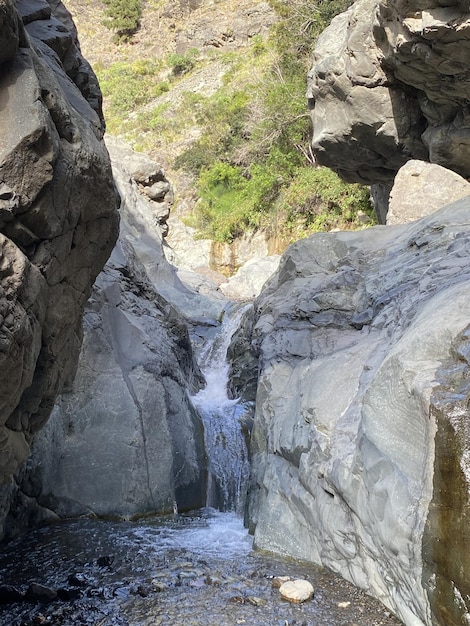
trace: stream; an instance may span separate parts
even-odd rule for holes
[[[0,625],[5,626],[32,626],[37,624],[107,626],[156,626],[162,624],[180,626],[233,626],[237,624],[276,626],[384,626],[400,624],[383,606],[337,576],[311,565],[251,551],[251,538],[243,527],[241,518],[234,513],[205,509],[192,514],[149,518],[137,522],[82,519],[60,523],[35,530],[26,537],[8,544],[0,555],[0,571],[3,584],[14,584],[23,593],[33,581],[59,593],[59,598],[46,603],[19,602],[0,607]],[[280,575],[309,579],[315,588],[313,600],[303,604],[291,604],[282,600],[278,590],[273,587],[273,578]]]
[[[91,519],[85,518],[65,521],[42,527],[6,545],[0,553],[0,626],[32,626],[38,624],[104,626],[233,626],[239,624],[262,626],[386,626],[400,624],[382,605],[332,573],[312,565],[252,550],[252,538],[244,527],[242,518],[249,467],[248,454],[241,422],[246,409],[240,401],[227,398],[228,367],[225,357],[231,335],[237,328],[243,308],[224,319],[221,334],[201,352],[199,361],[208,385],[192,399],[204,422],[209,481],[206,508],[189,513],[146,517],[136,521]],[[277,576],[308,579],[316,590],[313,599],[303,604],[292,604],[283,600],[274,583]]]

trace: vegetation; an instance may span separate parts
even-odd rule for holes
[[[181,143],[190,128],[200,128],[198,136],[174,159],[174,167],[193,175],[199,199],[190,221],[202,236],[219,241],[231,241],[249,229],[263,228],[287,242],[319,230],[360,227],[366,215],[372,216],[368,188],[343,183],[332,171],[316,166],[310,148],[311,126],[305,100],[305,80],[315,39],[335,14],[353,3],[349,0],[268,0],[281,18],[267,40],[254,36],[249,50],[217,57],[228,66],[222,87],[209,96],[190,90],[170,99],[165,92],[176,93],[179,84],[211,60],[194,48],[183,55],[171,54],[164,62],[146,61],[115,63],[108,68],[97,68],[107,105],[108,129],[123,134],[138,148],[145,150]]]
[[[365,216],[372,216],[368,189],[357,185],[347,185],[331,170],[316,167],[310,149],[310,120],[305,103],[305,80],[315,39],[336,14],[351,4],[348,0],[325,1],[301,0],[270,0],[281,18],[267,43],[255,38],[252,45],[250,67],[258,57],[258,79],[251,83],[231,81],[225,90],[211,98],[200,112],[199,123],[205,130],[199,141],[176,159],[175,164],[196,176],[200,201],[191,222],[204,236],[218,241],[230,241],[247,230],[261,227],[286,240],[292,240],[316,231],[337,228],[358,228]]]
[[[129,38],[138,28],[142,10],[141,0],[103,0],[106,6],[105,15],[106,15],[105,24],[108,28],[116,32],[117,40]]]

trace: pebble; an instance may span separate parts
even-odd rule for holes
[[[279,589],[284,583],[290,581],[292,577],[288,576],[277,576],[273,578],[272,583],[272,587],[275,588]]]
[[[265,605],[267,604],[267,600],[266,599],[255,596],[251,596],[247,598],[248,603],[252,604],[251,605],[260,607]]]
[[[282,584],[279,590],[282,598],[293,603],[302,603],[312,598],[314,591],[313,586],[306,580],[298,579],[296,580],[290,580]]]

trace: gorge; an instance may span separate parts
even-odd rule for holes
[[[259,549],[325,566],[381,601],[407,626],[470,624],[468,564],[468,475],[469,191],[468,68],[470,12],[463,2],[360,0],[333,21],[317,42],[308,86],[316,158],[346,178],[371,183],[385,224],[360,231],[319,233],[291,245],[253,303],[248,305],[229,349],[231,401],[241,398],[254,412],[242,419],[246,437],[251,429],[248,492],[245,520]],[[166,260],[166,225],[173,198],[172,186],[157,163],[110,136],[104,143],[99,89],[91,69],[82,57],[71,17],[59,2],[4,2],[0,5],[2,249],[2,450],[0,458],[2,538],[11,540],[24,529],[42,522],[83,515],[123,517],[190,511],[207,505],[209,466],[200,409],[192,399],[206,384],[198,361],[203,345],[214,337],[233,304],[209,279],[179,271]],[[404,217],[401,200],[418,180],[410,219]],[[120,200],[120,231],[118,238],[117,196]]]

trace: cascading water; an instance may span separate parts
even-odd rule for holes
[[[240,420],[248,408],[237,399],[229,399],[227,392],[230,367],[226,357],[232,336],[239,326],[242,316],[248,305],[226,312],[220,331],[213,340],[205,345],[199,357],[199,364],[206,380],[206,387],[191,398],[203,419],[205,435],[205,443],[208,460],[208,484],[206,505],[224,511],[242,512],[245,499],[245,489],[249,475],[249,463],[247,447]]]

